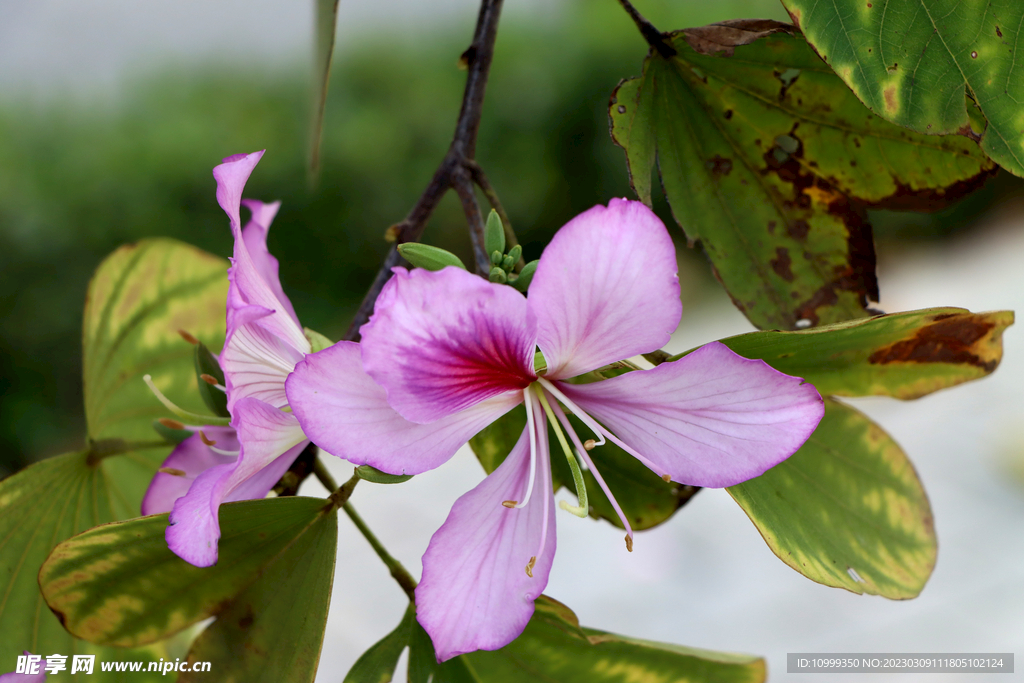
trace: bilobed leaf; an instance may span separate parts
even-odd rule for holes
[[[932,392],[986,376],[995,370],[1002,357],[1002,333],[1015,319],[1012,311],[975,313],[959,308],[935,308],[885,315],[794,332],[763,330],[720,340],[741,356],[762,360],[781,372],[803,378],[824,395],[847,396],[885,395],[903,399],[917,398]],[[690,351],[672,358],[678,359]]]
[[[667,520],[697,492],[699,488],[666,481],[610,441],[588,452],[635,530],[651,528]],[[525,410],[519,405],[501,417],[470,440],[470,446],[487,472],[493,472],[504,460],[519,438],[526,424]],[[618,527],[622,526],[616,513],[591,472],[583,471],[593,517],[606,520]],[[572,475],[554,433],[549,425],[550,460],[555,491],[564,486],[574,491]],[[585,440],[589,431],[575,416],[570,415],[569,419],[580,438]]]
[[[72,634],[94,643],[127,646],[156,641],[226,609],[231,611],[234,597],[247,594],[249,603],[258,607],[264,588],[251,586],[262,576],[286,572],[281,580],[289,580],[287,571],[310,571],[315,579],[327,562],[326,555],[303,556],[312,567],[289,568],[299,555],[320,543],[333,559],[333,512],[321,498],[285,497],[224,504],[219,510],[221,533],[218,564],[208,568],[195,568],[169,551],[166,541],[167,514],[107,524],[82,533],[58,545],[40,569],[39,584],[46,602]],[[306,605],[302,608],[312,612],[319,608]]]
[[[410,642],[412,625],[415,621],[415,606],[410,604],[402,620],[396,628],[359,657],[344,679],[344,683],[389,683],[392,679],[401,654]]]
[[[914,598],[922,591],[936,561],[937,545],[929,502],[911,463],[889,435],[861,413],[833,399],[825,399],[825,415],[815,432],[797,453],[759,477],[727,489],[751,519],[773,552],[785,563],[812,580],[829,586],[896,599]]]
[[[23,650],[50,653],[108,652],[73,639],[46,607],[35,579],[42,563],[56,544],[91,527],[138,515],[142,497],[156,469],[171,449],[152,428],[152,422],[167,413],[142,382],[142,375],[149,371],[172,400],[194,410],[202,410],[193,369],[193,348],[177,334],[184,328],[218,349],[223,342],[227,262],[175,241],[150,239],[116,251],[100,265],[89,287],[84,318],[83,357],[88,446],[80,452],[65,454],[36,463],[0,482],[0,662],[12,661]],[[164,650],[149,648],[136,657],[121,649],[107,659],[157,659]],[[108,677],[98,672],[97,681]]]
[[[873,115],[789,25],[765,20],[743,20],[673,33],[669,41],[676,54],[667,58],[653,49],[645,62],[642,77],[621,83],[610,104],[613,139],[625,149],[633,187],[644,202],[651,202],[651,171],[656,160],[672,213],[691,241],[700,241],[735,304],[759,328],[795,329],[800,319],[819,325],[868,316],[867,301],[878,299],[873,241],[863,206],[932,208],[970,192],[990,175],[994,166],[973,141],[963,136],[938,137],[914,133]]]
[[[523,681],[557,681],[561,683],[697,683],[705,681],[720,683],[753,683],[765,680],[766,671],[764,659],[745,655],[715,652],[628,638],[592,629],[581,628],[575,615],[567,606],[542,595],[536,602],[536,610],[523,634],[510,644],[494,652],[480,651],[461,656],[480,680],[489,683],[519,683]]]
[[[890,121],[923,133],[942,134],[961,132],[981,135],[981,148],[998,163],[1017,175],[1024,175],[1024,116],[1020,107],[1024,99],[1020,46],[1024,30],[1024,4],[1016,0],[836,0],[825,3],[808,0],[782,0],[814,48],[872,111]],[[974,128],[967,111],[975,102],[987,121],[987,128]]]
[[[217,619],[199,635],[188,654],[189,663],[210,662],[217,679],[226,683],[248,683],[261,680],[301,683],[314,681],[320,656],[327,619],[334,571],[337,540],[337,515],[333,510],[325,511],[322,499],[304,499],[304,514],[317,513],[309,526],[298,531],[298,537],[258,574],[258,579],[217,613]],[[194,672],[179,674],[178,683],[209,681],[210,673]],[[222,555],[221,563],[231,559]]]
[[[16,657],[26,650],[38,654],[97,654],[100,659],[150,661],[167,655],[162,643],[152,648],[127,650],[97,647],[73,638],[48,609],[39,591],[37,576],[40,565],[58,542],[90,527],[136,513],[137,507],[130,507],[125,501],[137,499],[142,493],[122,488],[117,480],[108,477],[104,467],[91,462],[89,453],[84,451],[56,456],[34,464],[0,482],[0,669],[12,670]],[[96,674],[87,680],[112,681],[115,675],[101,673],[97,665]],[[47,680],[73,680],[66,672]],[[138,680],[148,680],[143,674]]]

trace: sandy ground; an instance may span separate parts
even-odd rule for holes
[[[771,681],[852,681],[850,675],[786,674],[786,652],[1012,652],[1024,643],[1024,485],[1009,475],[1008,459],[1024,460],[1024,406],[1021,401],[1024,361],[1019,327],[1006,333],[1006,359],[992,377],[911,402],[872,398],[852,401],[892,433],[913,461],[931,499],[940,545],[937,569],[920,597],[907,602],[860,595],[815,584],[784,565],[770,551],[739,507],[721,490],[704,491],[665,525],[637,535],[634,553],[624,551],[620,531],[604,523],[578,519],[561,512],[558,521],[558,553],[546,593],[570,605],[585,625],[648,639],[766,656]],[[886,255],[880,267],[882,307],[888,312],[952,304],[974,310],[1024,309],[1024,213],[1008,211],[971,234],[941,246],[912,248]],[[366,543],[342,517],[335,585],[318,682],[339,681],[358,655],[397,624],[406,601]],[[482,479],[482,471],[466,448],[444,467],[399,486],[362,485],[352,500],[386,545],[416,576],[421,555],[455,499]],[[751,329],[723,295],[687,308],[673,344],[679,350]],[[994,681],[985,674],[876,674],[871,681]],[[330,463],[337,477],[348,476],[352,469],[340,460]],[[322,493],[314,481],[304,493]]]

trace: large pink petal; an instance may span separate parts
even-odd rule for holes
[[[444,524],[433,536],[423,559],[422,579],[415,592],[418,620],[431,637],[439,661],[477,650],[493,650],[503,647],[521,634],[534,611],[534,602],[546,585],[556,547],[552,487],[545,424],[540,413],[538,455],[533,494],[524,508],[505,508],[501,503],[505,500],[521,500],[528,481],[530,467],[529,436],[526,429],[503,464],[474,489],[457,500]],[[533,556],[532,577],[527,574],[526,567]]]
[[[218,465],[206,470],[194,481],[187,494],[174,503],[166,536],[169,548],[183,559],[196,566],[211,566],[217,562],[217,545],[220,535],[218,511],[221,502],[264,496],[304,448],[307,441],[295,417],[255,399],[247,398],[236,402],[232,419],[242,451],[234,463]]]
[[[269,251],[267,245],[267,237],[270,226],[280,207],[280,200],[268,204],[256,200],[244,199],[240,202],[251,210],[251,219],[242,232],[243,239],[249,255],[257,271],[287,313],[297,325],[301,325],[290,301],[284,292],[279,280],[279,262]]]
[[[593,370],[606,364],[656,349],[666,344],[678,325],[682,312],[674,246],[666,228],[654,213],[640,202],[614,199],[605,207],[599,205],[577,216],[559,230],[544,251],[529,290],[529,312],[536,319],[538,344],[546,359],[549,379],[569,377]]]
[[[45,670],[46,662],[45,656],[41,656],[41,660],[38,665],[38,670],[36,674],[17,673],[13,672],[0,675],[0,683],[43,683],[47,680],[47,675]],[[23,650],[23,656],[31,656],[32,653]],[[66,663],[69,671],[71,667],[70,659]]]
[[[179,475],[157,471],[144,496],[141,507],[141,515],[150,515],[170,512],[176,500],[186,494],[195,479],[206,470],[217,465],[234,463],[236,457],[215,453],[201,439],[200,435],[196,433],[179,444],[162,464],[161,469],[179,470],[185,474]],[[215,443],[216,447],[228,451],[237,451],[239,447],[234,428],[214,426],[201,428],[204,434]]]
[[[239,400],[249,397],[258,399],[275,407],[281,407],[287,404],[284,386],[285,379],[303,355],[262,324],[271,317],[272,312],[260,306],[245,306],[228,310],[228,335],[219,360],[225,375],[229,411],[233,411],[234,404]]]
[[[229,294],[229,306],[244,304],[264,307],[272,312],[262,323],[268,330],[299,351],[305,353],[311,350],[301,328],[292,316],[291,306],[278,298],[270,283],[265,280],[263,274],[250,254],[242,234],[240,215],[241,196],[246,181],[264,153],[260,151],[252,154],[229,157],[221,164],[214,168],[213,174],[217,182],[217,198],[220,205],[228,215],[234,240],[233,264],[228,272],[229,287],[235,291]]]
[[[558,384],[560,389],[575,403],[603,423],[659,475],[669,474],[675,482],[706,487],[726,487],[754,478],[792,455],[813,432],[824,413],[823,400],[812,385],[774,370],[762,361],[745,359],[715,341],[677,361],[662,364],[650,370],[631,372],[609,380],[583,385]]]
[[[475,434],[523,400],[521,392],[501,394],[455,414],[427,424],[411,423],[401,416],[388,403],[385,391],[366,374],[362,366],[359,344],[343,341],[317,353],[309,355],[295,367],[286,384],[290,407],[308,437],[321,448],[356,465],[368,464],[391,474],[419,474],[443,464]]]
[[[489,398],[525,388],[533,379],[534,334],[528,329],[525,299],[513,288],[488,282],[461,269],[449,267],[439,271],[394,269],[394,276],[383,289],[369,323],[361,328],[363,365],[367,374],[387,390],[387,401],[400,415],[413,422],[426,423],[454,414]]]

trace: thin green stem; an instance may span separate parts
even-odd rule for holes
[[[375,552],[389,569],[391,575],[407,595],[411,601],[415,602],[415,590],[417,582],[398,560],[391,556],[350,503],[346,501],[341,506],[357,528],[370,544]]]
[[[327,490],[332,493],[338,489],[338,485],[320,458],[318,457],[314,460],[313,469],[314,474]]]
[[[162,404],[173,414],[182,419],[186,420],[199,426],[210,426],[214,425],[223,426],[228,426],[230,423],[230,418],[225,418],[195,413],[182,409],[171,401],[155,386],[150,375],[146,374],[143,379],[151,391]]]
[[[541,404],[547,416],[555,431],[556,435],[565,455],[571,470],[573,477],[578,499],[579,506],[571,506],[564,500],[559,503],[560,508],[582,518],[588,517],[589,505],[587,491],[580,466],[568,444],[567,440],[543,390],[538,390],[537,393]]]

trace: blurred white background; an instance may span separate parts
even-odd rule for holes
[[[851,681],[850,676],[786,675],[786,652],[1024,652],[1024,484],[1010,473],[1024,461],[1024,358],[1019,329],[1013,326],[1006,335],[1006,359],[993,377],[909,403],[879,399],[853,401],[891,433],[913,460],[929,494],[940,543],[938,566],[920,598],[902,603],[857,595],[811,583],[774,557],[738,506],[722,491],[703,491],[668,523],[637,536],[634,553],[625,553],[620,531],[605,524],[561,514],[558,520],[558,553],[547,593],[571,606],[585,625],[649,639],[767,656],[771,681]],[[214,59],[276,68],[310,56],[311,3],[268,0],[185,0],[143,3],[115,0],[72,3],[59,0],[0,0],[0,98],[42,99],[66,95],[115,96],[139,70],[206,63]],[[980,310],[1024,308],[1024,207],[1011,206],[979,229],[945,244],[883,253],[880,268],[881,308],[889,312],[944,305]],[[358,655],[398,624],[406,601],[368,545],[342,516],[334,590],[318,682],[339,682]],[[448,465],[397,487],[361,483],[352,501],[388,548],[418,577],[420,556],[456,498],[482,479],[480,466],[464,448]],[[475,17],[476,0],[376,0],[370,4],[342,0],[338,33],[344,38],[383,24],[422,29],[450,19],[466,24],[467,36]],[[688,301],[674,345],[678,351],[751,328],[720,292],[709,299]],[[552,11],[550,3],[509,1],[506,14]],[[935,675],[876,676],[872,682],[935,680]],[[984,675],[945,675],[943,681],[991,681]],[[352,469],[340,461],[330,462],[336,477],[346,479]],[[320,485],[311,480],[302,493],[323,495]]]

